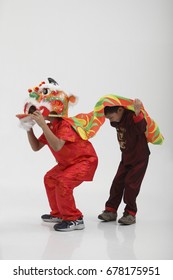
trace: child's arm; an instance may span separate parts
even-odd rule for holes
[[[134,110],[135,114],[133,118],[134,122],[137,123],[143,120],[144,118],[144,116],[142,112],[141,113],[142,103],[139,99],[135,99],[133,104],[134,106]]]
[[[143,114],[141,110],[142,106],[142,102],[138,99],[135,99],[134,102],[134,107],[135,115],[133,116],[133,120],[135,124],[135,127],[134,128],[137,134],[145,133],[147,125],[146,121]]]
[[[134,110],[137,117],[140,113],[141,107],[142,107],[142,103],[139,99],[135,99],[134,102]]]
[[[52,148],[54,151],[58,151],[62,148],[65,143],[65,141],[61,139],[60,139],[56,136],[53,133],[49,128],[45,121],[43,116],[42,115],[39,111],[35,111],[32,115],[32,117],[36,122],[42,129],[45,136],[49,144]]]
[[[33,150],[33,151],[37,151],[41,149],[44,145],[44,144],[39,141],[38,140],[35,135],[32,128],[28,131],[27,130],[27,134],[30,145]]]

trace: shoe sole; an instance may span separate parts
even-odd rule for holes
[[[65,229],[58,229],[54,227],[55,231],[60,231],[67,232],[77,230],[81,230],[85,228],[85,226],[83,225],[79,225],[77,226]]]
[[[119,221],[117,222],[123,225],[131,225],[136,223],[136,221],[130,222],[125,222]]]
[[[59,219],[58,219],[41,219],[45,222],[54,223],[59,223],[63,221]]]

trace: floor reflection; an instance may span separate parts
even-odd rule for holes
[[[73,255],[76,249],[80,247],[84,234],[84,230],[73,231],[69,232],[57,232],[53,229],[53,225],[51,228],[49,223],[50,231],[50,232],[47,243],[42,256],[42,259],[56,259],[58,260],[73,259]]]
[[[117,223],[113,222],[108,222],[110,223],[104,222],[99,222],[98,225],[98,229],[102,230],[107,244],[106,246],[107,248],[107,253],[110,259],[116,259],[120,260],[122,259],[131,260],[136,259],[136,257],[134,249],[134,244],[136,235],[135,234],[135,230],[136,224],[128,226],[118,225]]]

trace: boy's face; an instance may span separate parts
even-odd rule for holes
[[[120,122],[122,118],[124,112],[124,108],[120,107],[117,112],[109,113],[105,115],[105,118],[109,119],[110,122]]]

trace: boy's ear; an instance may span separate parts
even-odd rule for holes
[[[124,107],[119,107],[118,110],[118,112],[120,112],[124,111]]]

